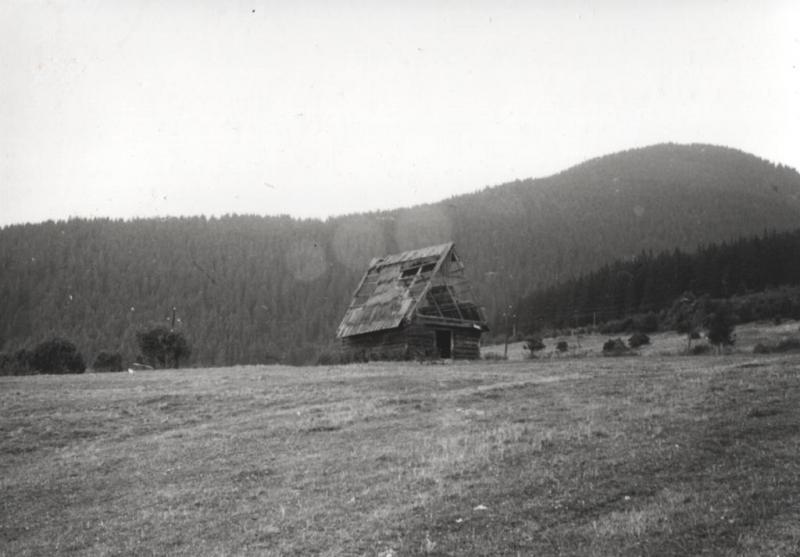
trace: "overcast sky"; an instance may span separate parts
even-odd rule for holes
[[[71,217],[114,217],[246,213],[316,217],[406,206],[440,199],[521,178],[547,176],[589,158],[629,148],[663,142],[705,142],[738,148],[800,169],[800,2],[786,1],[672,1],[544,2],[452,1],[277,2],[100,0],[95,2],[5,0],[0,7],[0,225]]]

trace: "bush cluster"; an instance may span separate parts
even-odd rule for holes
[[[136,335],[138,345],[147,363],[155,368],[170,366],[178,369],[182,360],[188,359],[191,354],[191,348],[187,340],[181,332],[174,331],[163,326],[158,326],[151,329],[138,331]]]
[[[707,337],[712,344],[718,346],[729,346],[734,344],[735,340],[733,335],[735,319],[728,304],[719,304],[714,312],[710,314],[706,324],[708,329]]]
[[[633,349],[646,345],[650,344],[650,337],[643,332],[637,332],[629,337],[628,342],[629,347]]]
[[[55,337],[38,344],[32,350],[22,349],[13,354],[0,354],[0,372],[4,375],[50,374],[83,373],[87,368],[83,357],[73,342],[63,338]]]
[[[86,370],[86,365],[83,357],[77,349],[74,343],[65,339],[57,337],[41,343],[35,347],[31,355],[30,364],[35,371],[42,373],[62,374],[67,373],[82,373]]]
[[[713,351],[713,347],[709,344],[701,343],[702,344],[697,344],[692,347],[689,351],[689,355],[705,355],[710,353]]]
[[[603,355],[608,356],[619,356],[629,354],[630,352],[629,348],[621,338],[616,338],[614,339],[609,339],[604,343],[602,351]]]
[[[26,349],[21,349],[12,354],[6,353],[0,353],[0,375],[26,375],[34,373],[30,366],[30,351]]]
[[[542,339],[538,337],[529,337],[525,342],[524,347],[529,353],[528,358],[536,358],[536,352],[543,350],[546,347]]]

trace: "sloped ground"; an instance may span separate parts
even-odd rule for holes
[[[326,368],[257,367],[56,377],[0,378],[0,552],[7,555],[187,555],[210,554],[294,555],[790,555],[800,547],[800,355],[716,357],[587,358],[441,365],[373,364]]]

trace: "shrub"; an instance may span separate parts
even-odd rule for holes
[[[629,353],[629,349],[620,337],[615,339],[608,339],[604,344],[602,349],[603,355],[610,356],[614,356],[623,355]]]
[[[5,353],[0,353],[0,375],[13,375],[12,362],[13,364],[13,356],[9,354]]]
[[[689,353],[692,355],[704,355],[709,353],[714,349],[708,344],[697,344],[690,349]]]
[[[637,332],[632,335],[628,340],[628,345],[633,349],[637,348],[641,346],[650,344],[650,337],[646,334],[642,332]]]
[[[692,292],[685,292],[674,300],[670,308],[663,312],[660,321],[660,327],[663,329],[671,329],[675,330],[680,334],[687,334],[693,330],[700,326],[708,312],[709,300],[708,296],[696,297]]]
[[[42,373],[62,374],[69,373],[83,373],[86,368],[85,362],[82,355],[78,352],[76,346],[68,340],[61,338],[53,338],[37,345],[32,352],[30,359],[30,365],[32,369]]]
[[[175,368],[179,368],[181,360],[190,356],[191,350],[185,337],[179,332],[172,331],[163,326],[159,326],[149,330],[137,332],[136,336],[139,347],[146,360],[154,367],[171,365]]]
[[[708,317],[708,331],[707,336],[711,344],[715,345],[719,347],[733,345],[735,341],[733,337],[734,325],[734,320],[726,303],[721,305]]]
[[[31,352],[26,349],[21,349],[13,354],[5,353],[0,354],[0,375],[26,375],[34,373],[30,364]]]
[[[121,354],[102,351],[97,356],[92,367],[95,372],[119,372],[123,371],[122,358]]]
[[[537,337],[533,337],[525,340],[524,348],[529,351],[529,358],[536,358],[535,352],[545,349],[545,345],[541,338]]]
[[[489,352],[482,355],[482,359],[489,361],[496,361],[505,360],[508,358],[502,354],[494,352]]]
[[[556,347],[557,350],[562,353],[566,352],[568,349],[568,345],[567,341],[563,340],[557,342]]]

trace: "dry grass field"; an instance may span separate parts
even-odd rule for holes
[[[0,553],[7,555],[368,555],[797,555],[800,547],[800,355],[590,357],[439,365],[378,364],[307,368],[264,367],[0,378]]]

